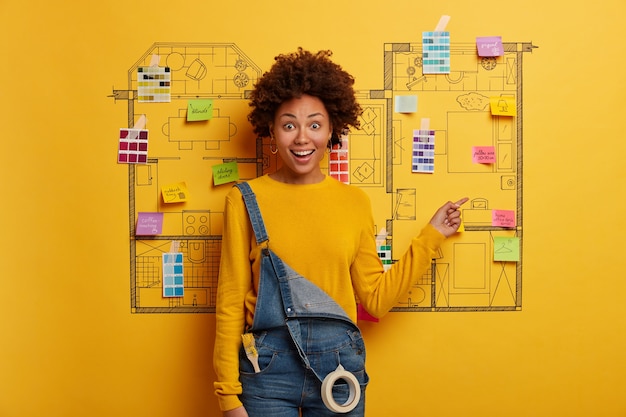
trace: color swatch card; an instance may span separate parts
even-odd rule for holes
[[[377,252],[380,259],[383,265],[383,267],[385,271],[392,267],[393,261],[391,257],[391,245],[383,244],[381,245],[377,245]]]
[[[337,180],[346,184],[350,184],[349,159],[349,153],[348,140],[346,137],[342,137],[341,141],[341,145],[337,144],[333,145],[329,155],[329,175]]]
[[[148,66],[146,67],[139,67],[137,74],[137,96],[138,102],[171,102],[171,73],[169,67]]]
[[[118,163],[128,163],[132,164],[141,163],[147,163],[148,149],[148,130],[144,129],[136,129],[122,128],[119,135],[118,158]]]
[[[434,164],[435,130],[419,130],[414,130],[413,137],[412,166],[412,172],[417,173],[434,173]]]
[[[433,31],[431,32],[423,32],[422,44],[423,64],[422,74],[450,74],[450,32],[444,31]]]
[[[163,267],[163,297],[182,297],[184,293],[183,256],[179,251],[175,253],[162,253]]]

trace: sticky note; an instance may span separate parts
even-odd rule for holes
[[[229,162],[213,166],[212,170],[213,172],[213,177],[214,185],[219,185],[230,182],[236,181],[239,179],[238,168],[236,161]]]
[[[490,107],[492,115],[507,116],[516,116],[516,102],[515,97],[509,96],[499,96],[497,97],[490,97]]]
[[[492,226],[508,228],[515,228],[516,224],[515,210],[492,210]]]
[[[397,113],[413,113],[417,112],[417,95],[395,95],[394,111]]]
[[[136,235],[158,235],[162,233],[163,219],[163,212],[139,212],[136,225]]]
[[[473,146],[472,149],[472,159],[474,163],[487,164],[492,164],[496,162],[495,147],[493,146]]]
[[[177,253],[163,253],[162,256],[163,280],[163,297],[180,297],[184,296],[184,275],[183,271],[184,267],[183,260],[183,254],[179,252]]]
[[[501,261],[518,262],[520,259],[520,246],[518,237],[509,237],[496,236],[494,239],[494,261]]]
[[[188,101],[187,117],[187,121],[204,121],[212,119],[213,113],[213,99],[195,99]]]
[[[486,37],[476,37],[477,52],[480,57],[491,57],[502,56],[504,53],[503,49],[502,40],[500,36],[490,36]]]
[[[187,187],[185,182],[180,182],[180,183],[163,186],[161,190],[164,203],[175,203],[187,201],[188,196],[188,192]]]

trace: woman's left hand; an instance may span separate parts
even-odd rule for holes
[[[459,209],[461,205],[468,201],[467,196],[454,203],[450,201],[446,203],[437,210],[429,223],[432,225],[445,236],[448,237],[456,233],[461,223],[461,214]]]

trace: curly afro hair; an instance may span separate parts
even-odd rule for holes
[[[250,97],[249,105],[253,108],[247,117],[258,137],[266,137],[270,134],[269,127],[273,122],[276,111],[282,103],[291,99],[307,95],[318,97],[324,104],[333,127],[332,143],[340,142],[338,136],[352,127],[359,128],[359,120],[362,110],[356,99],[354,89],[354,78],[337,64],[331,61],[332,51],[324,50],[314,53],[304,50],[300,47],[296,52],[275,56],[275,62],[269,71],[264,73],[255,85]]]

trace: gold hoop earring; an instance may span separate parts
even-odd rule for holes
[[[275,155],[279,152],[278,151],[276,144],[274,143],[274,139],[272,135],[270,138],[269,147],[269,149],[271,153],[271,154]],[[273,147],[271,146],[274,145]]]

